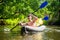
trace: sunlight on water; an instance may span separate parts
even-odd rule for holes
[[[10,31],[10,29],[6,28],[4,28],[4,31]]]

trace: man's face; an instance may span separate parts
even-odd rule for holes
[[[28,15],[28,19],[31,19],[33,17],[29,16]]]

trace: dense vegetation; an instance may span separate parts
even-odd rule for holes
[[[45,8],[41,9],[40,9],[36,12],[33,14],[40,18],[41,16],[43,18],[46,14],[49,15],[49,20],[44,22],[46,23],[44,24],[50,24],[48,25],[53,24],[55,24],[56,25],[60,23],[60,17],[59,19],[60,15],[60,7],[59,9],[60,5],[60,1],[58,0],[0,0],[0,25],[8,25],[9,23],[10,27],[12,24],[14,26],[15,25],[20,21],[24,20],[28,15],[28,14],[33,12],[40,6],[42,2],[47,1],[48,1],[48,4]],[[26,21],[26,20],[25,19],[25,21]]]

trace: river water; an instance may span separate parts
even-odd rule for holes
[[[19,31],[17,32],[8,32],[0,31],[0,40],[60,40],[60,27],[56,26],[47,26],[46,30],[42,32],[37,32],[33,34],[26,34],[22,36]],[[2,28],[0,28],[0,29],[4,29]]]

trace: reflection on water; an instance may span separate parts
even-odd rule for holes
[[[46,31],[36,33],[34,34],[26,34],[23,36],[19,33],[21,32],[0,32],[0,40],[60,40],[60,28],[58,27],[50,27],[45,30]]]
[[[25,35],[23,40],[43,40],[43,32],[39,32],[41,33],[37,33],[32,35],[26,35],[28,34]]]

